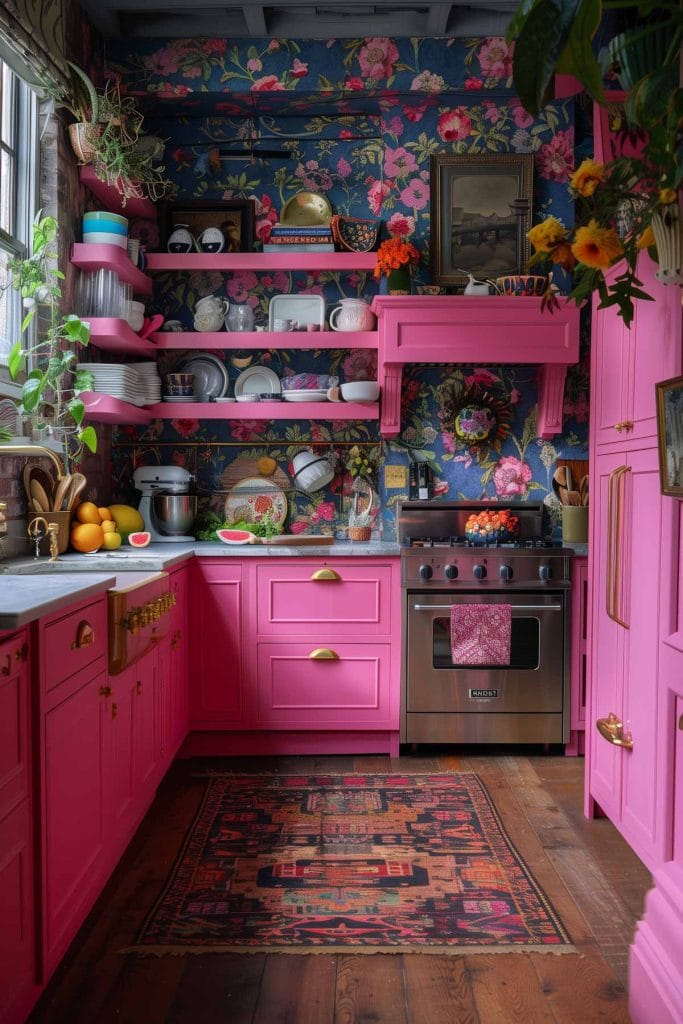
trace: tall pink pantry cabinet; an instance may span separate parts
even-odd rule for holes
[[[629,331],[612,309],[594,310],[591,359],[590,656],[590,712],[587,716],[587,812],[592,813],[595,803],[605,812],[643,861],[655,872],[656,888],[649,894],[645,916],[638,927],[632,951],[630,989],[631,1013],[636,1024],[683,1023],[683,637],[682,502],[660,493],[655,384],[682,373],[681,289],[661,286],[655,277],[656,266],[645,257],[640,268],[645,289],[656,301],[637,302],[635,319]]]

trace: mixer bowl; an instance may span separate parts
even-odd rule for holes
[[[158,491],[152,497],[152,515],[157,528],[161,533],[172,536],[188,534],[193,527],[197,511],[197,498],[195,494]]]

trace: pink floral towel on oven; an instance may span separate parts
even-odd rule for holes
[[[507,604],[456,604],[451,607],[451,646],[452,660],[455,665],[508,665],[510,660],[511,628],[511,605]]]

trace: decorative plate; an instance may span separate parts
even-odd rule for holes
[[[242,371],[235,382],[234,392],[237,399],[243,396],[262,394],[280,394],[281,389],[280,380],[276,373],[269,368],[258,365],[253,365]]]
[[[301,226],[329,225],[333,212],[331,205],[325,196],[314,192],[302,191],[292,196],[283,206],[280,212],[280,223]]]
[[[297,389],[299,390],[284,391],[282,395],[283,399],[290,402],[306,402],[327,401],[327,389]]]
[[[229,385],[229,374],[227,368],[223,362],[209,353],[203,353],[190,356],[181,362],[178,367],[179,372],[190,373],[194,374],[193,386],[196,400],[200,398],[206,399],[226,396]]]
[[[246,478],[238,482],[225,499],[225,517],[227,522],[231,524],[240,522],[253,523],[261,522],[265,517],[269,517],[274,527],[283,527],[287,514],[287,499],[283,490],[273,481],[261,476]]]

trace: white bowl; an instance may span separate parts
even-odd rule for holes
[[[345,383],[341,385],[341,393],[344,400],[362,403],[371,403],[378,399],[380,391],[380,386],[378,382],[374,381],[357,381]]]
[[[120,235],[108,232],[98,232],[96,231],[90,232],[83,231],[83,242],[86,244],[113,244],[123,249],[127,249],[127,235]]]

